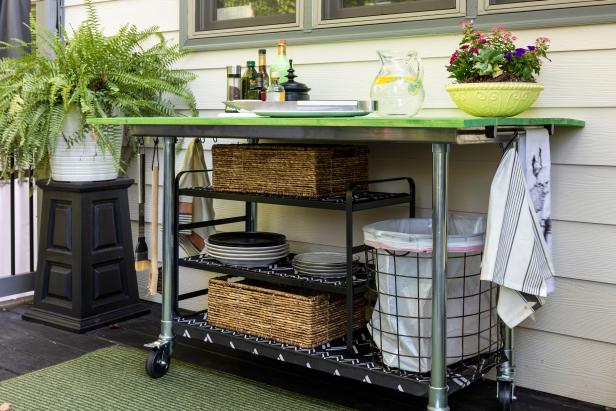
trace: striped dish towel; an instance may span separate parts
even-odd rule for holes
[[[178,205],[179,223],[184,224],[190,223],[194,221],[202,221],[211,220],[215,218],[212,199],[199,197],[180,196]],[[205,246],[205,239],[210,235],[216,232],[214,227],[200,227],[181,231],[178,240],[181,252],[180,257],[197,255],[201,253]],[[207,170],[202,143],[197,139],[193,139],[188,146],[183,163],[182,171],[195,170]],[[187,173],[180,178],[179,185],[180,188],[200,187],[206,187],[210,185],[209,175],[206,173]]]
[[[514,327],[531,315],[545,302],[545,298],[553,289],[553,281],[554,271],[549,250],[544,237],[544,231],[539,222],[533,200],[527,187],[524,170],[516,149],[512,147],[507,150],[500,163],[491,186],[489,209],[484,254],[482,264],[481,279],[494,282],[501,285],[498,307],[498,314],[509,327]]]

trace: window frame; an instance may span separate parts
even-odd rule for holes
[[[337,0],[317,0],[317,5],[315,9],[315,27],[345,27],[357,25],[378,24],[393,22],[410,21],[422,19],[427,19],[459,16],[464,18],[466,2],[465,0],[453,0],[453,5],[449,8],[438,8],[430,10],[404,11],[402,10],[396,13],[364,15],[360,15],[362,10],[350,10],[346,13],[338,11],[338,12],[329,11],[334,15],[338,15],[331,18],[326,18],[327,9],[334,9],[333,4]],[[355,8],[366,10],[375,8],[395,11],[396,8],[403,9],[403,5],[400,3],[399,7],[394,7],[398,5],[376,6],[367,6]],[[418,0],[427,3],[431,0]],[[444,2],[448,0],[436,0]]]
[[[191,38],[207,38],[238,35],[245,35],[257,33],[264,31],[271,32],[276,32],[297,30],[301,30],[303,27],[304,0],[296,0],[296,6],[295,21],[291,22],[257,25],[241,22],[241,26],[235,27],[224,27],[225,25],[212,19],[210,22],[221,27],[213,30],[208,30],[198,31],[196,25],[197,14],[196,11],[197,7],[196,3],[200,0],[181,0],[182,3],[188,1],[187,8],[187,17],[180,16],[181,21],[188,19],[188,36]],[[265,16],[261,18],[256,16],[256,19],[263,19],[260,21],[265,21],[277,18],[279,16]],[[212,4],[216,0],[212,0]]]
[[[207,35],[194,35],[194,24],[190,25],[189,7],[193,0],[180,0],[180,25],[179,40],[181,46],[195,51],[226,50],[249,48],[272,47],[284,31],[284,37],[293,45],[366,40],[383,38],[450,34],[459,33],[459,22],[463,19],[475,19],[477,29],[486,30],[497,25],[504,25],[510,30],[529,29],[542,29],[552,27],[616,23],[616,0],[601,0],[601,4],[595,4],[595,0],[567,0],[575,3],[565,3],[560,7],[552,4],[547,8],[541,8],[537,1],[503,6],[496,10],[494,5],[486,10],[485,0],[459,0],[461,5],[459,13],[409,16],[396,16],[385,20],[357,21],[344,20],[325,22],[320,21],[319,0],[302,0],[304,5],[296,10],[301,16],[296,27],[259,27],[258,32],[218,32]]]
[[[566,8],[576,9],[580,7],[593,6],[604,6],[614,4],[616,4],[616,0],[543,0],[535,1],[515,0],[508,2],[504,2],[500,4],[491,4],[491,0],[479,0],[479,14],[490,14],[508,12],[525,11],[546,10],[550,10]]]

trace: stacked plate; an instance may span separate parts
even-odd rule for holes
[[[214,234],[208,237],[206,241],[206,250],[208,255],[216,259],[224,264],[248,267],[260,267],[267,266],[285,257],[289,254],[289,246],[284,235],[275,233],[259,232],[228,232]]]
[[[310,252],[296,255],[292,262],[294,269],[300,273],[313,276],[332,278],[341,278],[346,276],[347,272],[346,254],[333,252]],[[359,269],[359,256],[353,256],[353,273]]]

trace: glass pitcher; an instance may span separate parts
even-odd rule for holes
[[[416,115],[423,105],[425,95],[423,85],[423,66],[420,58],[415,51],[382,50],[377,52],[381,60],[382,66],[372,85],[371,92],[372,108],[377,115],[388,115],[411,116]]]

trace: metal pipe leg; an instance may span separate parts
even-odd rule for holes
[[[446,377],[446,353],[447,319],[446,309],[447,295],[447,277],[446,273],[447,257],[447,224],[448,202],[448,166],[449,144],[433,144],[432,148],[433,152],[433,245],[432,268],[432,321],[431,344],[431,381],[429,389],[429,398],[428,411],[449,411],[447,394]]]
[[[257,203],[253,202],[246,202],[246,213],[245,232],[257,232]]]
[[[166,138],[164,141],[164,184],[163,207],[163,285],[161,330],[160,339],[166,341],[173,340],[173,318],[174,296],[175,291],[173,278],[174,274],[174,253],[173,246],[174,242],[173,237],[176,231],[174,218],[176,205],[174,202],[175,180],[175,138]]]
[[[246,202],[246,215],[247,217],[245,227],[247,232],[257,232],[257,202]],[[247,141],[248,144],[258,144],[260,139],[256,138],[248,138]]]
[[[174,279],[174,235],[176,231],[174,214],[176,206],[174,199],[175,183],[175,138],[164,138],[164,168],[163,177],[164,181],[163,206],[163,225],[162,248],[163,253],[162,257],[163,261],[162,286],[162,306],[161,329],[158,340],[145,346],[149,348],[165,350],[168,354],[172,354],[174,337],[173,330],[173,321],[175,294]]]
[[[509,382],[514,384],[515,375],[514,352],[514,344],[513,340],[514,334],[514,330],[510,328],[503,324],[503,339],[504,353],[507,359],[508,360],[499,365],[497,375],[497,381]]]

